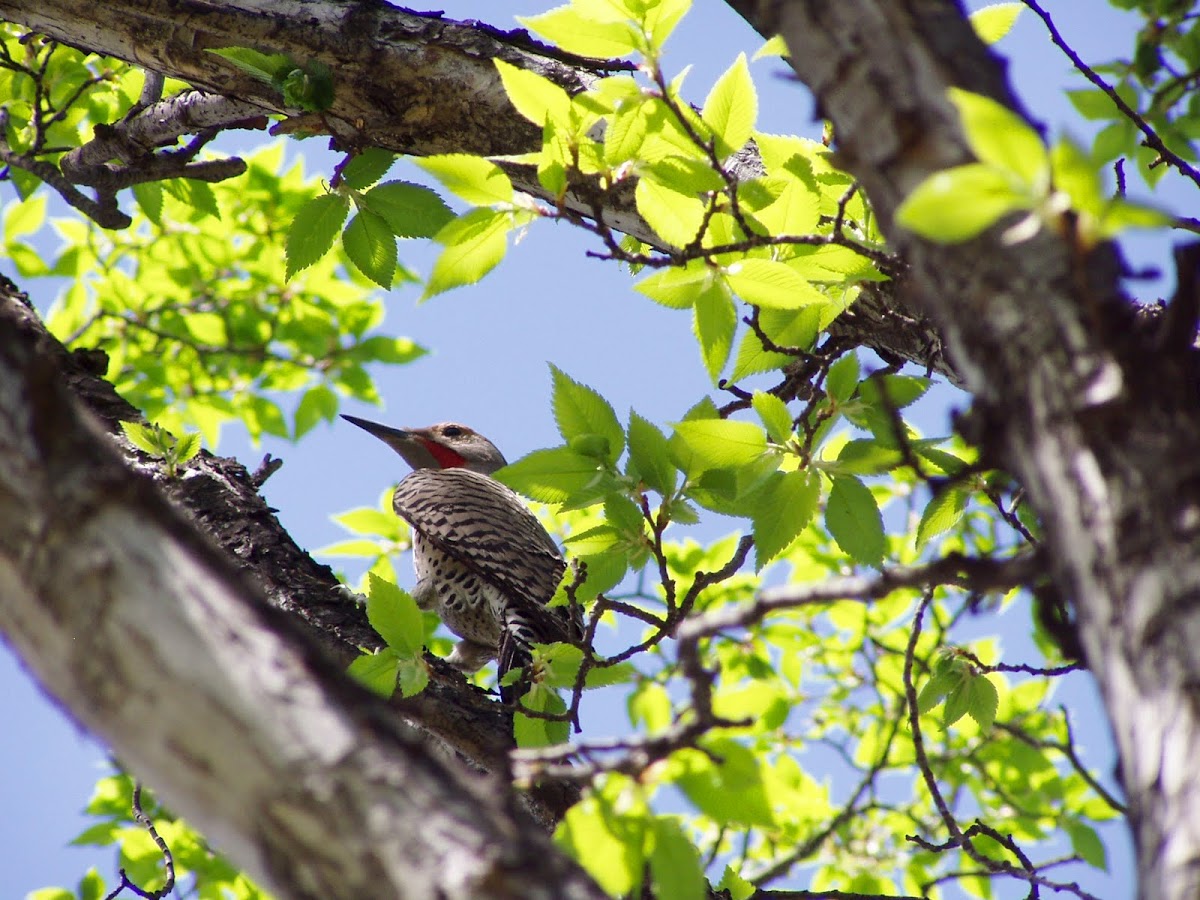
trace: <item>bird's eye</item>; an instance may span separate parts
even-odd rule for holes
[[[463,435],[464,431],[461,427],[455,425],[451,425],[446,427],[442,430],[442,434],[446,437],[458,437]]]

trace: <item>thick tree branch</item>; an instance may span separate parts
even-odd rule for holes
[[[120,757],[251,873],[285,897],[441,896],[452,897],[602,897],[592,881],[550,845],[545,833],[515,807],[502,775],[480,776],[435,751],[370,695],[353,685],[294,617],[278,610],[227,554],[202,536],[146,477],[130,470],[98,423],[77,404],[60,373],[53,346],[13,312],[18,304],[8,296],[0,331],[0,595],[0,630],[41,682]],[[241,534],[247,554],[256,548],[249,534]],[[207,477],[189,469],[179,480]]]

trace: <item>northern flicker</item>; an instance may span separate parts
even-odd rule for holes
[[[424,428],[398,429],[344,414],[343,418],[375,436],[401,455],[414,470],[400,481],[393,496],[394,510],[412,527],[414,565],[418,581],[412,595],[420,608],[435,611],[449,630],[461,638],[447,662],[466,672],[475,672],[493,658],[499,660],[499,676],[528,663],[530,644],[578,639],[582,634],[581,622],[564,607],[547,608],[566,567],[555,542],[517,495],[489,475],[507,464],[502,454],[488,439],[462,424],[443,423]]]

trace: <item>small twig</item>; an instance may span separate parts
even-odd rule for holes
[[[250,480],[256,489],[261,489],[264,483],[277,471],[282,467],[284,461],[280,458],[274,458],[268,453],[263,458],[256,470],[250,476]]]

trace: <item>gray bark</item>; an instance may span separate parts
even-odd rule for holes
[[[1005,247],[997,229],[970,243],[951,247],[928,244],[892,224],[897,205],[914,186],[936,170],[971,160],[945,89],[953,85],[990,96],[1019,110],[1007,86],[1001,65],[973,34],[957,3],[941,0],[751,1],[731,3],[763,34],[781,33],[791,50],[791,64],[835,126],[841,163],[861,179],[891,243],[912,267],[907,284],[914,299],[944,333],[952,362],[975,398],[974,429],[988,458],[1018,476],[1043,521],[1057,589],[1073,603],[1088,661],[1101,687],[1116,739],[1137,847],[1141,895],[1148,900],[1189,900],[1200,895],[1200,690],[1200,427],[1193,315],[1172,335],[1172,316],[1163,317],[1158,333],[1135,329],[1135,311],[1120,291],[1112,248],[1085,251],[1069,233],[1043,233],[1028,243]]]
[[[275,606],[234,555],[204,536],[134,458],[123,459],[116,443],[67,385],[93,392],[114,413],[129,412],[82,373],[9,290],[0,295],[0,603],[0,631],[50,694],[237,863],[280,897],[601,898],[605,894],[556,848],[517,802],[502,773],[478,774],[399,722],[383,703],[346,679],[341,662],[316,643],[300,619]],[[204,460],[180,472],[179,483],[202,482],[215,476]],[[242,534],[246,551],[261,549],[264,543]]]

